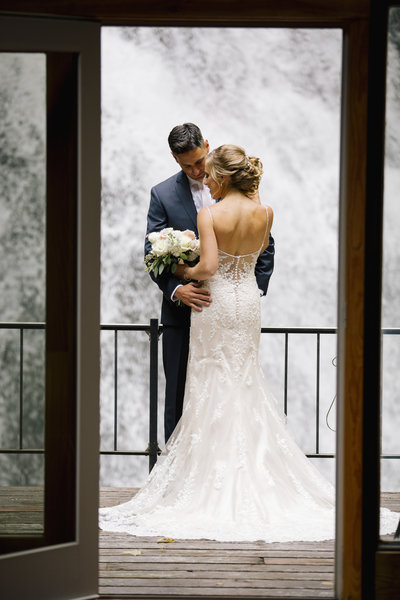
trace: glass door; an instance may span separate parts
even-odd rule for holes
[[[0,52],[0,78],[3,83],[0,104],[2,123],[0,200],[2,219],[0,234],[1,255],[6,258],[2,264],[2,288],[0,303],[0,409],[1,413],[0,430],[0,534],[7,537],[29,535],[35,538],[44,532],[44,480],[45,368],[46,212],[46,53]]]
[[[400,447],[398,431],[400,422],[398,404],[400,392],[400,383],[398,375],[400,360],[400,308],[399,304],[400,284],[400,253],[398,243],[398,234],[400,223],[400,205],[398,199],[398,192],[400,181],[399,135],[400,131],[400,7],[392,7],[389,11],[387,61],[386,84],[385,156],[384,179],[383,228],[382,303],[382,372],[381,376],[382,396],[381,487],[381,505],[396,511],[400,511]],[[383,538],[387,541],[393,541],[393,536],[387,535]],[[384,522],[388,517],[383,510],[381,517]]]
[[[98,400],[99,360],[100,114],[99,25],[89,22],[32,18],[1,17],[0,22],[0,49],[2,140],[1,212],[0,243],[4,260],[1,277],[3,286],[0,325],[0,354],[2,378],[0,405],[2,428],[0,432],[0,575],[3,591],[9,599],[97,597]]]

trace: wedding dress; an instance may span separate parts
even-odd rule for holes
[[[282,542],[300,540],[321,540],[334,538],[334,490],[297,446],[269,390],[259,363],[260,317],[260,296],[253,270],[262,246],[257,251],[247,255],[233,256],[218,249],[218,272],[203,284],[211,292],[212,304],[201,312],[192,311],[189,355],[183,412],[182,417],[143,487],[129,502],[113,507],[100,509],[100,527],[105,531],[123,532],[140,536],[162,536],[185,539],[210,539],[222,541],[251,541]],[[394,516],[387,525],[386,534],[397,527],[398,514],[386,512]]]

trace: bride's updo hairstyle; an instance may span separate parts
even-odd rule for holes
[[[263,165],[259,158],[252,156],[247,156],[245,151],[242,147],[230,144],[226,144],[215,149],[208,154],[206,161],[207,169],[212,178],[221,185],[221,197],[229,188],[233,188],[248,196],[254,194],[258,189],[263,171]],[[228,183],[224,185],[220,180],[225,177],[229,177]]]

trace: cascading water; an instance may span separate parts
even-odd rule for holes
[[[341,65],[341,30],[174,28],[103,28],[102,41],[102,322],[146,322],[160,314],[160,292],[143,269],[143,242],[151,187],[178,170],[167,144],[167,135],[174,125],[188,121],[197,122],[212,148],[224,143],[237,143],[264,162],[264,174],[260,191],[262,202],[273,207],[275,214],[276,263],[267,298],[262,299],[263,326],[336,326]],[[35,208],[43,203],[44,174],[37,171],[37,156],[44,151],[36,115],[31,109],[35,94],[21,89],[21,82],[31,71],[29,54],[0,59],[0,76],[7,83],[0,97],[0,112],[6,125],[1,157],[3,190],[0,215],[0,247],[5,256],[13,245],[18,261],[6,271],[1,320],[43,320],[43,250],[37,240],[43,233],[42,216]],[[399,326],[399,254],[395,235],[400,217],[396,193],[399,188],[399,47],[397,34],[391,37],[388,77],[388,119],[386,176],[385,251],[383,326]],[[147,447],[148,343],[145,333],[119,333],[119,449],[139,449]],[[312,452],[310,430],[314,421],[315,383],[315,339],[299,335],[291,340],[289,359],[289,423],[303,451]],[[385,341],[383,451],[398,452],[395,401],[399,394],[397,373],[400,351],[398,338]],[[334,452],[335,435],[325,427],[324,416],[335,394],[336,371],[331,362],[336,353],[334,336],[321,342],[321,452]],[[113,343],[111,332],[102,332],[101,428],[103,449],[112,449]],[[148,471],[146,458],[102,457],[101,480],[104,485],[140,485]],[[1,353],[0,375],[2,392],[1,414],[0,435],[3,447],[13,444],[11,418],[16,411],[10,377],[13,352],[8,337]],[[263,335],[261,355],[264,371],[279,402],[282,398],[283,336]],[[382,489],[399,489],[400,478],[394,461],[386,461]],[[32,144],[22,143],[14,126],[21,114],[30,127]],[[32,382],[32,409],[37,412],[42,391],[41,376]],[[16,483],[22,469],[3,468],[3,485]],[[40,473],[25,467],[22,482],[39,482]],[[315,463],[333,480],[333,460]],[[29,205],[30,228],[22,225]],[[160,408],[162,412],[163,379],[160,374]],[[35,438],[35,419],[30,419],[30,434]],[[38,372],[34,362],[25,369]],[[24,201],[23,187],[31,191]],[[20,169],[30,178],[22,180]]]

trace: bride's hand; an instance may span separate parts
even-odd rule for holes
[[[201,312],[203,306],[209,306],[212,301],[210,294],[208,290],[202,288],[200,283],[192,281],[185,285],[179,286],[175,291],[175,297],[188,306],[192,308],[197,311]]]

